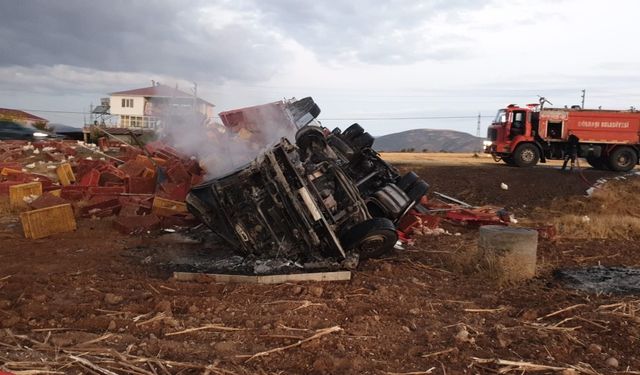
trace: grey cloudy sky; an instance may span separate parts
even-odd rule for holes
[[[621,108],[640,107],[639,77],[640,55],[637,51],[637,19],[640,3],[630,0],[593,1],[565,0],[427,0],[351,1],[273,0],[167,1],[0,0],[0,107],[81,112],[110,92],[149,86],[152,79],[189,91],[192,81],[198,82],[199,94],[223,110],[290,97],[313,96],[324,111],[321,116],[327,126],[344,126],[357,119],[376,135],[414,128],[448,128],[475,133],[477,112],[483,113],[483,128],[496,109],[509,103],[529,103],[542,94],[559,106],[579,103],[580,89],[587,89],[587,106]],[[34,111],[53,121],[80,126],[84,115]],[[461,119],[407,119],[403,118],[440,117],[468,117]]]

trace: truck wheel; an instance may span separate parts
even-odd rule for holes
[[[608,170],[607,160],[604,157],[587,156],[586,160],[587,160],[588,164],[592,166],[594,169],[603,170]]]
[[[364,133],[364,129],[358,124],[354,123],[346,129],[345,130],[342,134],[343,138],[350,142],[356,137],[361,135]]]
[[[538,148],[534,145],[530,143],[526,143],[518,146],[515,151],[513,156],[513,160],[515,164],[519,167],[530,167],[535,166],[538,162],[540,158],[540,154]]]
[[[429,184],[423,180],[419,180],[414,183],[411,188],[405,191],[407,195],[411,201],[419,202],[421,199],[427,192],[429,188]]]
[[[610,154],[609,161],[609,165],[613,171],[621,172],[625,172],[629,171],[634,168],[638,161],[638,156],[635,150],[629,147],[618,147]]]
[[[407,173],[400,178],[396,184],[399,188],[405,191],[417,181],[419,180],[419,176],[414,172],[412,171]]]
[[[296,145],[304,152],[315,142],[322,142],[326,143],[326,139],[321,127],[313,126],[304,126],[297,131],[295,135]]]
[[[397,235],[395,227],[390,219],[377,217],[357,224],[351,228],[341,236],[341,242],[345,250],[353,250],[360,255],[361,259],[374,258],[379,257],[391,251],[397,241]]]
[[[364,148],[371,148],[374,142],[374,137],[372,136],[367,132],[364,133],[352,139],[351,143],[356,149],[360,150]]]
[[[354,156],[355,152],[352,147],[347,144],[344,140],[337,136],[330,136],[328,139],[328,143],[333,150],[338,152],[338,154],[343,155],[349,162]]]

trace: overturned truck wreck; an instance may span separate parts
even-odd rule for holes
[[[427,191],[429,185],[412,172],[402,176],[372,149],[373,137],[357,124],[352,125],[343,132],[336,128],[332,132],[322,126],[314,119],[320,111],[310,97],[298,101],[285,103],[281,108],[286,113],[295,134],[295,144],[285,138],[270,146],[248,165],[232,173],[206,182],[192,189],[187,198],[188,209],[239,253],[264,258],[278,257],[308,261],[324,258],[340,259],[355,255],[362,259],[380,256],[390,251],[397,241],[396,224],[420,199]]]

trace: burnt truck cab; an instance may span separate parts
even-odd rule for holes
[[[498,111],[494,120],[488,128],[487,139],[484,143],[484,152],[492,155],[496,161],[502,160],[509,165],[515,165],[523,167],[536,165],[540,161],[544,163],[546,159],[541,139],[538,133],[538,129],[540,120],[540,113],[537,109],[539,104],[532,104],[522,107],[512,104]]]

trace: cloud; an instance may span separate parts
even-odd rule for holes
[[[35,0],[13,2],[0,12],[0,79],[4,90],[30,84],[30,90],[69,89],[77,92],[102,90],[106,87],[122,86],[126,82],[147,82],[152,78],[166,82],[195,81],[216,85],[229,81],[248,83],[262,82],[286,71],[295,58],[291,43],[314,54],[320,62],[380,64],[409,64],[427,59],[444,60],[466,57],[472,42],[467,36],[449,32],[447,27],[442,27],[450,18],[455,20],[459,12],[478,7],[487,1],[458,0],[452,1],[435,0],[427,1],[392,0],[377,5],[365,0],[346,2],[329,2],[281,0],[267,1],[250,0],[234,1],[121,0],[113,0],[103,4],[81,0],[67,0],[60,2]]]
[[[59,2],[41,0],[12,2],[4,6],[0,15],[0,66],[72,66],[110,72],[150,72],[195,80],[221,81],[227,79],[258,81],[270,77],[288,57],[277,34],[260,27],[252,13],[240,14],[232,9],[227,10],[226,17],[236,17],[232,23],[218,21],[217,15],[209,10],[216,9],[216,3],[141,0],[137,1],[113,0],[103,3],[74,0]]]
[[[163,76],[156,76],[148,73],[115,72],[103,71],[87,68],[82,68],[66,65],[58,65],[50,66],[38,65],[31,67],[15,66],[0,67],[0,91],[11,92],[20,91],[26,89],[35,94],[64,95],[71,87],[74,94],[83,93],[90,93],[115,91],[120,88],[124,89],[129,87],[130,82],[138,82],[142,84],[150,84],[148,77],[151,76],[162,82]]]
[[[394,0],[382,2],[359,0],[344,2],[314,1],[274,0],[272,1],[251,3],[260,10],[264,20],[305,47],[315,52],[321,60],[353,60],[365,63],[380,64],[406,64],[429,59],[438,60],[464,57],[472,41],[469,37],[455,33],[451,27],[440,27],[448,22],[457,20],[460,12],[480,8],[489,2],[484,0],[480,1],[462,0],[451,1],[433,0],[428,1]]]

